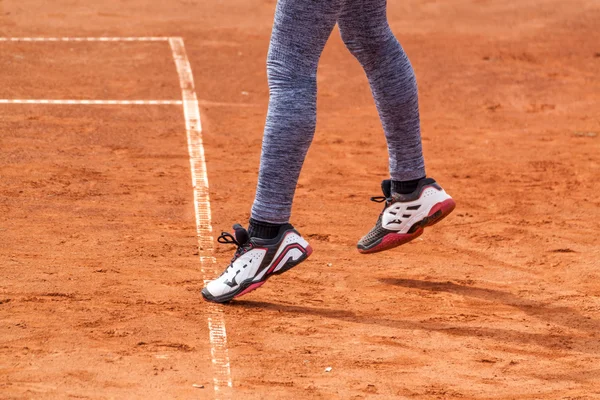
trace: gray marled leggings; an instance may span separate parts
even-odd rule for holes
[[[365,70],[380,117],[388,144],[390,174],[393,180],[404,181],[425,177],[421,143],[417,88],[413,69],[406,55],[390,29],[386,15],[386,0],[278,0],[267,63],[270,100],[264,135],[258,185],[251,217],[256,220],[279,224],[289,221],[297,181],[307,152],[313,138],[316,124],[316,75],[319,58],[334,26],[338,22],[343,41]]]

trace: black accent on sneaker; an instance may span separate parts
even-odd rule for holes
[[[254,237],[264,239],[272,239],[278,236],[281,227],[286,224],[274,224],[262,221],[256,220],[250,217],[248,232],[250,237]]]
[[[230,280],[232,281],[226,281],[225,284],[232,288],[238,285],[237,281],[236,283],[236,278],[240,271],[237,271],[235,276]]]
[[[218,242],[224,244],[235,244],[240,247],[245,245],[249,240],[249,236],[247,231],[239,224],[233,225],[234,235],[226,232],[222,232],[220,236],[217,239]]]
[[[234,244],[238,247],[231,261],[233,264],[233,261],[253,246],[250,240],[250,237],[246,229],[245,229],[239,224],[233,225],[234,235],[227,232],[222,232],[217,239],[218,242],[222,244]]]
[[[443,214],[442,210],[438,210],[437,212],[432,215],[426,217],[422,220],[416,223],[409,229],[408,234],[413,233],[420,228],[423,227],[423,228],[436,223],[436,221],[442,218]]]
[[[379,217],[375,225],[370,232],[365,235],[358,243],[358,248],[362,250],[367,250],[375,246],[380,243],[383,238],[388,234],[393,232],[383,227],[381,222],[383,212]]]
[[[275,237],[267,239],[257,237],[253,237],[249,240],[253,247],[270,247],[278,244],[282,240],[284,235],[290,231],[295,231],[299,236],[299,234],[291,224],[284,224],[280,226],[278,231]],[[270,263],[276,252],[268,252],[264,259],[263,258],[263,263],[267,261]]]
[[[406,181],[399,181],[391,180],[391,189],[392,193],[406,194],[410,194],[416,190],[418,186],[420,181],[426,177],[424,176],[418,179]]]
[[[424,186],[431,185],[440,191],[442,189],[433,178],[423,178],[418,181],[416,188],[411,192],[407,194],[397,193],[392,193],[391,188],[392,180],[382,180],[381,186],[384,196],[379,196],[371,197],[371,201],[378,203],[384,203],[384,210],[391,204],[398,201],[405,202],[417,200],[420,196]],[[407,210],[416,210],[420,208],[420,205],[407,207]]]
[[[387,180],[383,180],[381,184],[381,188],[385,198],[390,198],[392,195],[392,189],[391,184],[392,186],[392,181],[388,179]]]
[[[438,190],[442,190],[440,186],[436,182],[433,178],[424,178],[419,181],[416,189],[412,192],[408,194],[394,193],[392,196],[392,202],[403,202],[414,201],[419,199],[425,186],[432,186]]]

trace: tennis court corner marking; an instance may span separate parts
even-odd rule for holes
[[[211,277],[217,275],[215,258],[213,256],[213,242],[207,172],[202,137],[202,129],[198,101],[195,91],[193,76],[182,37],[171,37],[169,41],[179,77],[182,92],[183,108],[185,118],[193,188],[198,242],[201,254],[209,254],[200,256],[201,270],[205,280],[208,272]],[[231,371],[227,345],[227,338],[223,311],[221,306],[208,302],[208,322],[212,362],[214,370],[213,384],[217,398],[230,398],[232,385]]]
[[[197,233],[200,254],[201,271],[204,280],[217,275],[216,260],[214,256],[211,216],[207,171],[202,138],[202,130],[198,100],[196,95],[191,67],[186,53],[183,39],[179,37],[19,37],[0,37],[0,42],[169,42],[179,79],[182,93],[182,100],[60,100],[38,99],[0,99],[0,104],[45,104],[68,105],[183,105],[191,170]],[[227,344],[227,339],[223,309],[218,304],[208,303],[207,309],[211,359],[213,367],[213,383],[216,400],[232,399],[232,379]]]

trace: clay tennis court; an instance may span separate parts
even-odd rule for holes
[[[293,222],[316,250],[307,262],[230,305],[216,306],[201,301],[200,288],[229,262],[233,250],[197,233],[199,188],[192,185],[180,71],[168,38],[182,38],[191,67],[202,121],[202,138],[209,187],[211,235],[247,221],[255,187],[268,95],[265,64],[275,0],[127,1],[0,1],[0,38],[163,38],[155,41],[0,41],[0,399],[112,398],[243,399],[600,399],[600,121],[600,4],[595,0],[451,1],[389,0],[390,24],[412,60],[419,83],[426,168],[458,202],[456,212],[412,243],[382,254],[360,256],[354,244],[368,230],[381,207],[367,200],[380,194],[379,183],[388,173],[384,138],[364,74],[335,31],[322,57],[319,72],[319,111],[317,132],[298,186]],[[15,102],[28,99],[64,101],[54,104]]]

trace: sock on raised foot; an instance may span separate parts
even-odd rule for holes
[[[423,177],[415,180],[403,181],[399,181],[391,180],[391,187],[392,193],[409,194],[413,192],[417,189],[419,181],[420,181],[426,177]]]
[[[266,222],[260,221],[250,218],[248,231],[250,238],[255,237],[263,239],[272,239],[276,237],[280,229],[284,224],[274,224]]]

